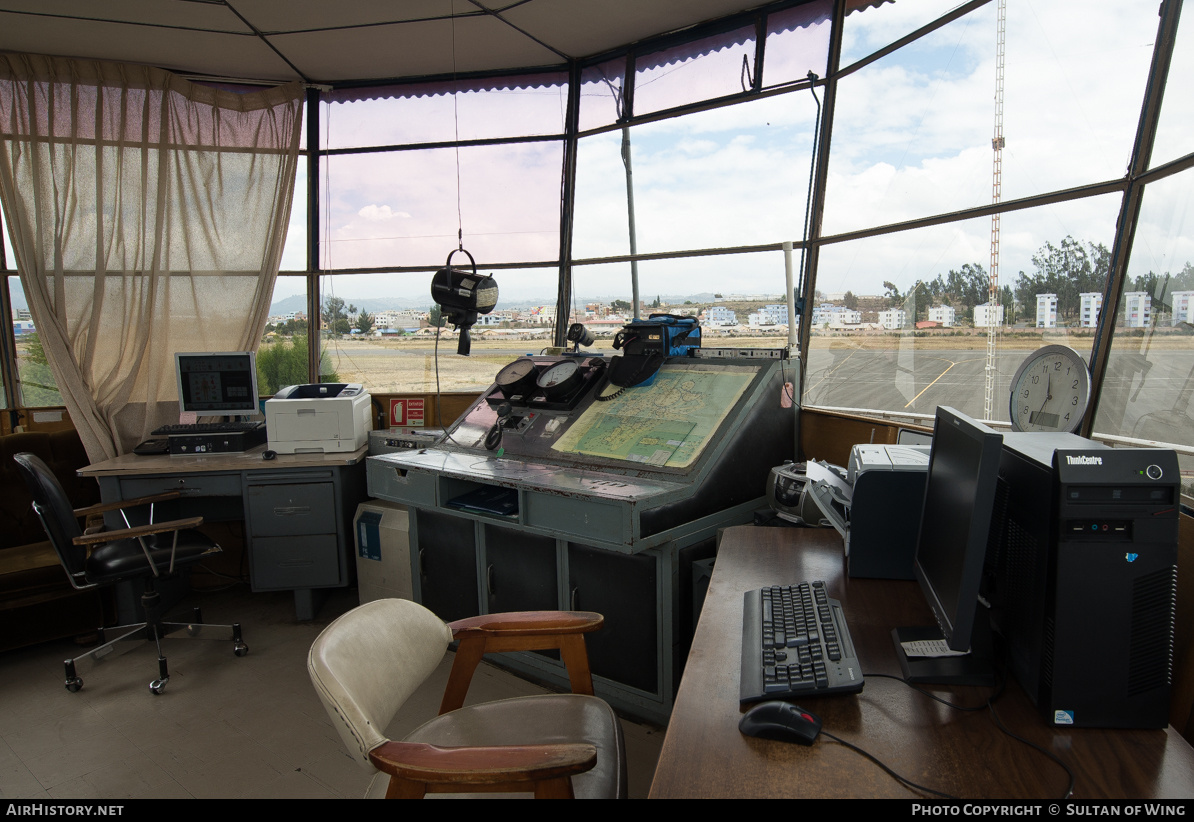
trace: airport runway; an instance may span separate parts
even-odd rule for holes
[[[930,415],[937,405],[947,405],[978,419],[984,416],[985,378],[985,350],[907,349],[812,349],[805,382],[805,404],[823,406],[880,409]],[[1111,360],[1095,427],[1105,433],[1153,438],[1148,431],[1167,430],[1179,438],[1167,440],[1186,445],[1194,444],[1194,421],[1191,417],[1191,396],[1194,392],[1194,351],[1177,349],[1153,350],[1146,355],[1119,352]],[[998,351],[991,417],[1007,421],[1010,382],[1017,368],[1030,352],[1023,350]]]

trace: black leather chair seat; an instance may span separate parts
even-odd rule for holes
[[[144,551],[138,539],[126,539],[102,545],[95,549],[85,561],[86,575],[89,581],[99,583],[150,574]],[[198,560],[204,553],[214,553],[211,541],[197,530],[179,530],[174,562],[176,568]],[[166,573],[170,567],[174,533],[162,533],[144,536],[145,543],[154,564],[161,573]]]

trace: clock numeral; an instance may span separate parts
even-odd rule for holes
[[[1078,403],[1079,399],[1076,395],[1072,400],[1071,405],[1076,406]]]
[[[1072,384],[1072,388],[1074,389],[1078,389],[1079,385],[1079,380],[1075,379]]]

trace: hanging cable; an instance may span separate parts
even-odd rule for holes
[[[819,132],[821,116],[821,103],[815,92],[815,83],[819,78],[814,72],[809,71],[807,77],[810,82],[809,88],[817,107],[814,129],[814,135],[812,153],[810,163],[810,178],[806,198],[806,210],[804,220],[800,261],[800,274],[797,289],[800,294],[804,294],[804,287],[807,275],[807,264],[806,259],[809,236],[816,166],[819,147]],[[803,315],[803,307],[798,298],[797,303],[798,315]]]

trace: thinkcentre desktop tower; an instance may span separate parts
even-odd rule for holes
[[[1176,454],[1170,450],[1145,448],[1110,448],[1071,434],[1005,434],[987,564],[986,584],[993,628],[1002,639],[1012,672],[1051,724],[1093,727],[1162,728],[1167,725],[1172,673],[1180,480]]]

